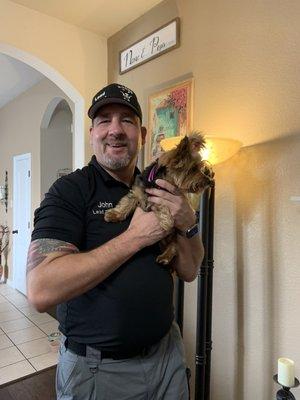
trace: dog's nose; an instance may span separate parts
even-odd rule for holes
[[[205,175],[206,175],[210,178],[212,179],[214,177],[214,173],[211,167],[207,166],[205,168]]]
[[[211,167],[207,165],[205,165],[201,170],[202,174],[204,175],[206,179],[211,180],[213,179],[214,175],[214,173]]]

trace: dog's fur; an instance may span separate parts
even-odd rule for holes
[[[158,178],[163,179],[169,182],[177,188],[181,194],[194,193],[200,193],[213,182],[213,173],[207,162],[201,159],[199,152],[205,145],[205,141],[202,135],[197,132],[192,132],[189,136],[185,136],[181,141],[176,148],[162,154],[156,161],[146,168],[142,174],[137,176],[133,186],[129,193],[121,199],[117,206],[106,211],[104,217],[106,221],[115,222],[123,220],[129,215],[139,206],[145,211],[153,210],[158,218],[163,229],[172,232],[160,242],[163,253],[157,257],[157,262],[166,265],[170,262],[177,253],[176,238],[176,231],[174,228],[174,221],[169,208],[163,205],[155,205],[148,203],[148,195],[144,189],[148,187],[155,187],[155,180]]]

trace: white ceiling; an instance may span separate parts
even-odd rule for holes
[[[63,21],[108,37],[112,35],[142,15],[161,2],[163,0],[74,0],[11,0],[13,2],[59,19]]]
[[[21,62],[17,60],[6,55],[0,53],[0,109],[9,102],[24,92],[44,78],[44,76],[32,68]]]

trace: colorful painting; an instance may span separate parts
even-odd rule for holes
[[[191,114],[192,110],[192,79],[190,79],[156,93],[149,96],[148,112],[148,145],[146,149],[145,165],[146,165],[156,158],[161,154],[162,150],[160,144],[162,139],[186,134],[191,128],[191,124],[192,118]]]

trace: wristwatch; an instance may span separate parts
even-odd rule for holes
[[[196,220],[195,224],[194,224],[185,231],[180,231],[182,230],[177,229],[177,231],[180,235],[185,237],[189,239],[190,238],[191,238],[197,234],[199,233],[199,225],[198,227],[199,221],[199,214],[200,213],[196,212]]]
[[[194,236],[199,233],[199,230],[198,223],[196,223],[185,231],[183,231],[177,230],[177,231],[180,235],[185,237],[189,239],[193,237]]]

